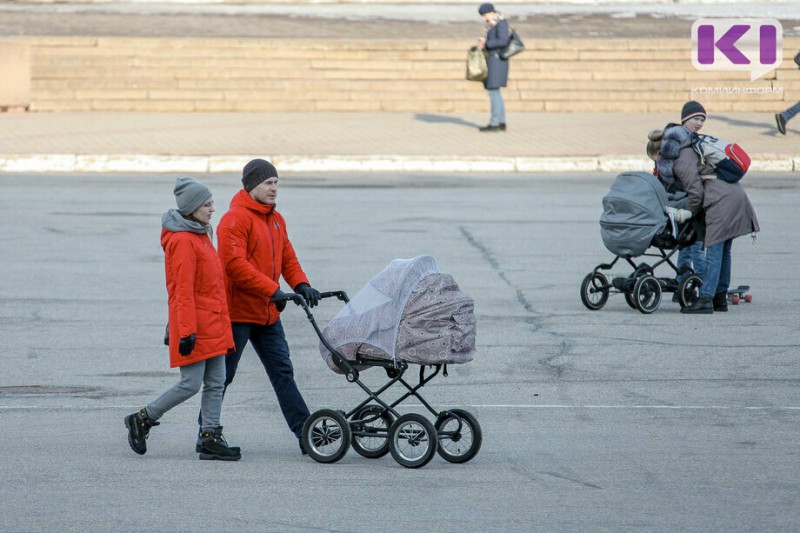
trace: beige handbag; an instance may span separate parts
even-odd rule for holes
[[[487,54],[485,50],[473,46],[468,52],[466,68],[466,80],[473,81],[483,81],[487,78],[488,74]]]

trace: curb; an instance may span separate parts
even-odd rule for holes
[[[323,155],[277,155],[265,156],[284,172],[458,172],[526,173],[549,172],[612,172],[639,171],[652,168],[652,161],[642,156],[606,155],[582,157],[489,157],[375,155],[359,156]],[[196,174],[238,172],[251,159],[251,155],[156,155],[134,154],[97,155],[87,154],[40,154],[36,155],[0,155],[0,172],[38,173],[55,172],[80,173],[166,173],[183,172]],[[800,156],[775,155],[753,156],[750,171],[787,173],[800,172]]]

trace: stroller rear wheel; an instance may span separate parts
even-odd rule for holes
[[[660,283],[654,276],[648,274],[638,278],[634,287],[633,295],[633,299],[638,310],[645,314],[650,314],[657,310],[661,302],[661,297],[662,293]]]
[[[438,454],[451,463],[464,463],[473,458],[479,451],[482,441],[482,431],[476,418],[467,411],[458,409],[441,412],[434,425],[439,441]]]
[[[609,287],[607,279],[602,273],[594,271],[588,274],[583,280],[581,286],[581,299],[586,308],[592,310],[599,310],[605,305],[609,297]]]
[[[397,462],[407,468],[419,468],[429,463],[436,454],[438,443],[436,430],[427,418],[415,413],[410,413],[401,416],[393,423],[389,431],[389,448],[392,455]]]
[[[351,435],[349,425],[344,415],[339,411],[328,409],[322,409],[311,414],[304,424],[302,436],[304,446],[309,456],[317,462],[326,463],[332,463],[341,459],[347,452],[350,445]]]
[[[702,284],[702,279],[698,276],[693,274],[688,276],[680,282],[678,290],[678,299],[681,307],[687,307],[692,305],[699,297],[699,290]]]
[[[350,419],[353,449],[362,456],[368,458],[380,458],[389,453],[389,440],[388,436],[389,430],[394,420],[393,416],[385,409],[378,405],[366,405],[353,414]]]

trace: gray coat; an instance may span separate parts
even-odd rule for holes
[[[499,52],[509,44],[510,38],[508,21],[501,19],[495,26],[487,30],[485,46],[488,57],[488,75],[484,82],[485,89],[495,89],[507,86],[509,67],[509,61],[500,57]]]
[[[674,161],[673,169],[675,177],[679,180],[688,194],[687,208],[695,216],[704,210],[706,230],[704,240],[704,247],[707,248],[724,241],[756,232],[760,230],[754,209],[741,183],[730,183],[716,178],[713,167],[701,164],[700,156],[692,147],[691,138],[687,137],[686,141],[681,141],[678,158]],[[675,126],[686,131],[682,126]]]

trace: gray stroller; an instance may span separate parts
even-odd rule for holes
[[[610,294],[623,293],[628,306],[648,315],[656,311],[661,303],[662,293],[677,293],[680,306],[690,305],[698,296],[702,280],[688,267],[678,268],[671,258],[681,248],[691,245],[696,239],[691,222],[677,224],[673,218],[665,214],[664,208],[669,205],[678,206],[680,201],[669,197],[663,186],[654,175],[644,172],[628,172],[617,176],[609,192],[602,200],[603,210],[600,220],[601,236],[607,249],[616,256],[612,262],[599,264],[584,279],[581,285],[581,300],[589,310],[599,310],[607,303]],[[612,276],[611,283],[601,270],[610,270],[621,260],[630,265],[634,272],[626,276]],[[674,275],[667,277],[656,277],[655,269],[666,264]],[[637,264],[633,259],[640,257],[654,257],[659,259],[651,264],[644,262]]]
[[[474,351],[476,326],[473,300],[461,292],[451,276],[440,273],[433,258],[428,255],[395,260],[360,290],[351,301],[343,291],[322,293],[322,298],[335,297],[347,303],[321,332],[302,297],[292,294],[286,295],[303,307],[320,340],[320,353],[330,369],[345,376],[348,382],[355,383],[366,393],[366,399],[348,411],[321,409],[311,414],[303,428],[302,443],[311,458],[324,464],[339,461],[351,446],[363,457],[378,458],[390,453],[397,462],[408,469],[425,466],[437,454],[452,463],[466,463],[478,453],[482,440],[481,429],[476,417],[462,409],[435,410],[422,396],[420,390],[437,375],[447,376],[447,365],[470,362]],[[360,372],[380,366],[390,380],[374,392],[360,379]],[[434,423],[419,413],[400,413],[395,409],[408,398],[414,398],[434,416]],[[404,394],[390,403],[380,397],[396,384],[405,388]],[[419,381],[414,386],[403,377],[411,365],[419,365]]]

